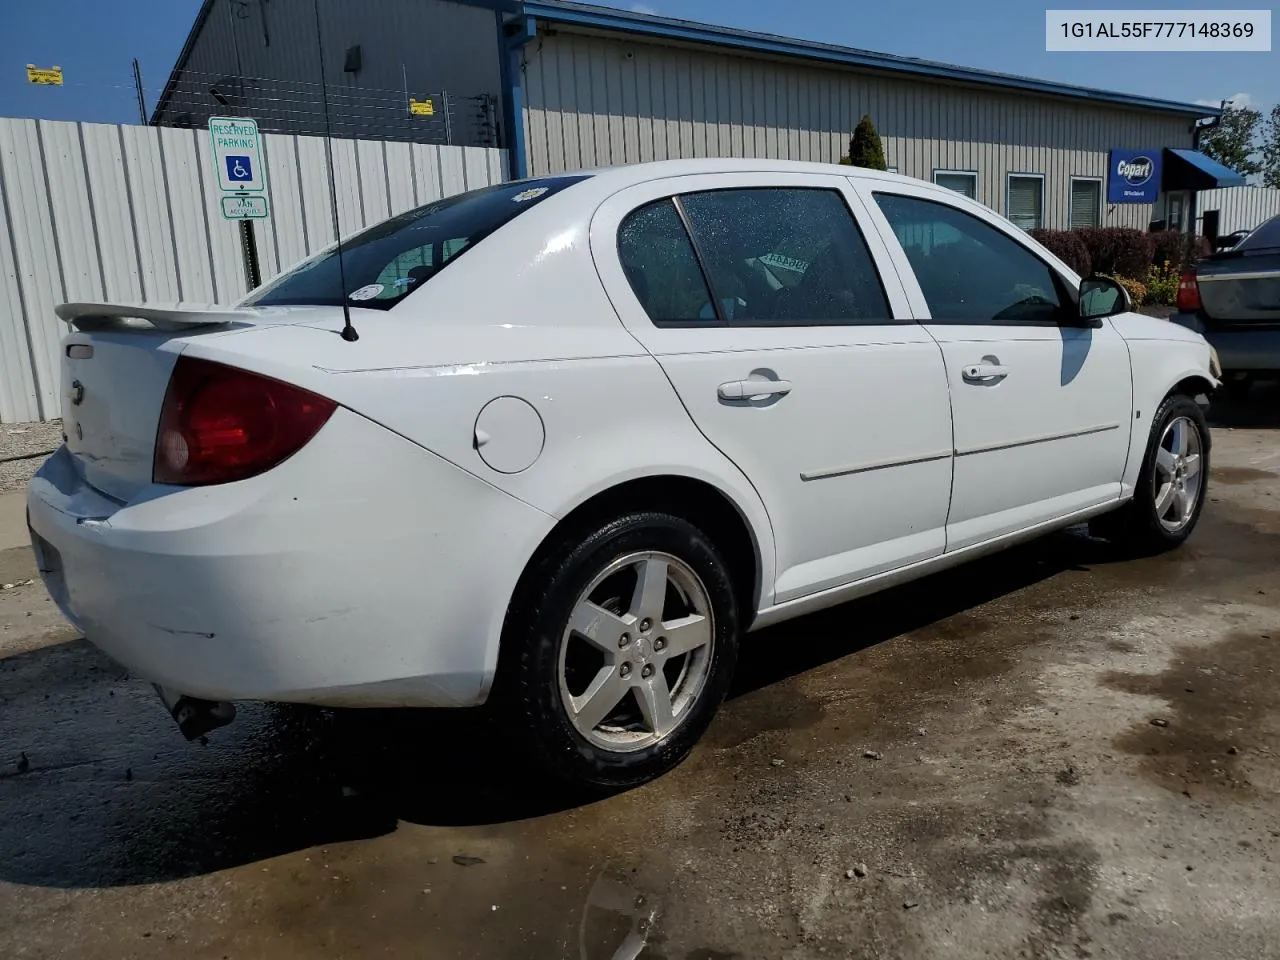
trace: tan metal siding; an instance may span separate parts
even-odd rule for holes
[[[1036,173],[1045,175],[1045,226],[1067,226],[1071,176],[1106,176],[1109,148],[1190,147],[1190,120],[1172,116],[1003,91],[951,85],[723,53],[715,50],[570,31],[560,28],[531,42],[525,50],[526,116],[529,173],[537,175],[587,167],[682,157],[723,156],[838,161],[858,120],[869,112],[883,140],[887,163],[906,175],[930,179],[938,168],[977,171],[979,200],[1004,214],[1008,173]],[[1103,225],[1147,227],[1153,208],[1145,205],[1103,206]]]

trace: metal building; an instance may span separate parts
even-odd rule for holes
[[[319,47],[323,44],[334,136],[435,140],[440,128],[409,109],[419,90],[446,90],[494,104],[496,144],[510,149],[514,177],[673,157],[728,156],[838,161],[859,118],[868,113],[882,136],[890,169],[964,191],[1025,227],[1193,225],[1195,192],[1244,183],[1239,177],[1195,151],[1195,125],[1218,115],[1216,109],[558,0],[366,0],[358,5],[329,0],[207,0],[170,83],[175,91],[195,91],[161,100],[154,122],[173,123],[179,100],[193,123],[201,93],[186,74],[234,80],[243,111],[269,123],[272,83],[284,84],[303,101],[290,108],[312,126],[318,114]],[[288,36],[286,51],[266,47],[268,37]]]
[[[203,128],[211,116],[253,116],[263,131],[310,136],[411,141],[468,146],[497,146],[502,80],[500,23],[494,9],[443,0],[204,0],[183,48],[152,113],[153,125]]]

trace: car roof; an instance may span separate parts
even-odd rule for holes
[[[941,201],[960,208],[980,211],[984,214],[993,214],[992,210],[977,201],[957,192],[928,181],[889,172],[847,165],[802,161],[748,158],[691,158],[599,167],[571,172],[588,175],[586,179],[565,192],[565,198],[593,196],[596,203],[626,188],[655,180],[692,176],[743,173],[805,174],[813,176],[834,176],[892,186],[907,186],[932,193]]]
[[[616,181],[617,185],[643,182],[661,178],[696,175],[712,175],[720,173],[766,172],[819,175],[831,175],[912,183],[920,185],[923,181],[893,173],[854,166],[806,161],[754,158],[687,158],[598,167],[579,171],[602,180]]]

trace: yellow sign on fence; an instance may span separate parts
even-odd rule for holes
[[[414,99],[410,99],[410,113],[414,116],[434,116],[434,105],[432,100],[428,99],[421,101]]]
[[[50,68],[39,68],[32,64],[27,64],[27,75],[29,83],[44,85],[63,85],[63,77],[62,68],[56,65]]]

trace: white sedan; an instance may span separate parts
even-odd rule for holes
[[[1192,532],[1205,499],[1211,439],[1195,397],[1217,387],[1204,338],[1179,326],[1135,314],[1115,281],[1080,277],[1019,229],[980,204],[922,181],[848,167],[766,161],[670,161],[499,185],[453,197],[390,219],[289,270],[232,307],[66,303],[64,443],[29,486],[31,536],[48,592],[91,642],[157,687],[187,735],[196,736],[231,718],[234,699],[348,706],[493,706],[536,764],[574,784],[609,790],[642,782],[677,764],[707,727],[729,685],[738,647],[751,632],[1087,519],[1142,550],[1174,547]]]

